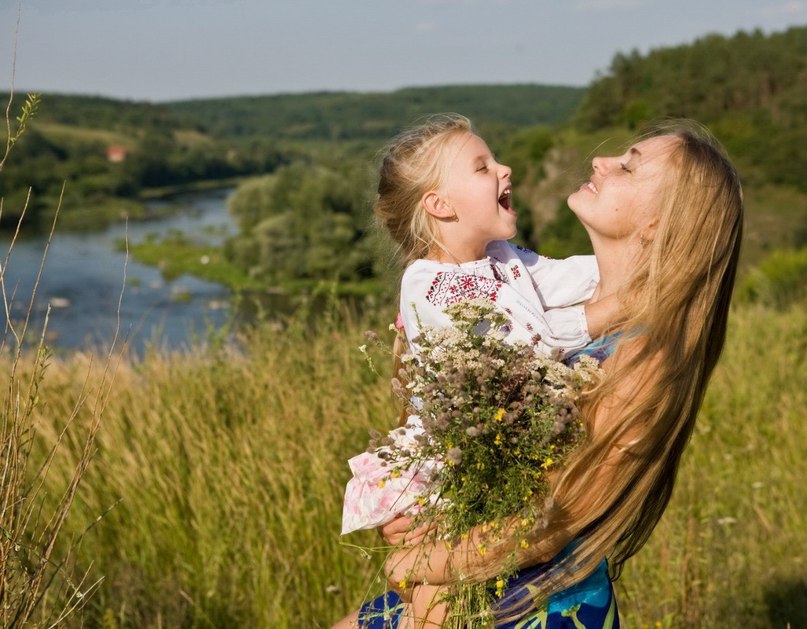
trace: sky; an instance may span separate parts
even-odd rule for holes
[[[0,90],[33,91],[88,94],[155,102],[193,98],[317,91],[388,91],[403,87],[430,85],[528,83],[583,86],[608,69],[613,55],[687,43],[712,32],[727,35],[758,28],[767,33],[807,24],[807,0],[0,0]]]

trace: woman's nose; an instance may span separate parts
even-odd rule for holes
[[[601,174],[605,172],[605,167],[606,163],[604,158],[598,156],[593,158],[592,163],[592,167],[594,171]]]

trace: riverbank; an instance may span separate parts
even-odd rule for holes
[[[295,297],[326,291],[337,297],[358,297],[380,296],[386,288],[379,280],[329,282],[325,280],[286,280],[270,285],[250,277],[241,269],[232,264],[225,256],[222,247],[193,240],[181,233],[173,233],[161,238],[150,239],[129,245],[129,253],[138,261],[158,268],[167,281],[186,274],[208,281],[218,283],[243,296],[256,297],[261,294]],[[126,245],[119,243],[121,249]]]

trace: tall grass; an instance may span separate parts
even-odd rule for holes
[[[339,542],[342,491],[348,476],[345,460],[365,445],[367,427],[386,428],[394,419],[385,376],[372,373],[358,349],[366,323],[335,316],[311,331],[307,326],[263,327],[243,338],[240,349],[217,345],[181,354],[152,353],[121,366],[97,443],[98,449],[75,504],[72,521],[78,533],[102,513],[107,513],[82,539],[80,562],[106,581],[82,613],[86,627],[325,627],[359,604],[373,584],[379,561]],[[727,350],[708,395],[670,507],[647,547],[631,561],[618,587],[622,615],[627,627],[805,627],[807,588],[805,580],[807,505],[804,419],[807,318],[802,307],[781,311],[746,304],[733,312]],[[60,416],[75,403],[74,383],[86,373],[88,357],[80,354],[52,363],[42,394],[45,408],[40,436],[47,442],[61,429],[49,419]],[[369,547],[378,542],[371,532],[348,540]],[[70,462],[61,459],[53,462],[67,475]],[[383,372],[388,360],[378,355],[376,361]]]
[[[227,346],[198,349],[186,354],[151,353],[120,368],[95,457],[78,508],[87,522],[103,511],[106,515],[83,540],[82,554],[105,579],[105,586],[92,600],[88,619],[108,627],[281,627],[324,626],[359,601],[376,568],[356,551],[340,545],[341,494],[347,477],[346,459],[366,444],[367,428],[393,420],[393,410],[383,377],[373,374],[356,346],[364,342],[359,324],[322,321],[314,333],[305,324],[279,329],[268,325],[242,339],[242,350]],[[47,407],[55,411],[72,403],[69,384],[84,371],[86,357],[78,355],[51,366]],[[373,534],[366,534],[360,543],[375,544]]]
[[[66,621],[70,615],[80,609],[102,580],[89,578],[90,570],[76,570],[75,558],[76,538],[65,540],[71,509],[90,460],[114,372],[112,351],[103,359],[92,386],[88,386],[87,374],[70,382],[74,394],[71,405],[61,407],[58,419],[45,413],[41,394],[51,356],[45,344],[49,308],[42,329],[34,330],[30,325],[41,275],[62,205],[64,187],[55,208],[52,226],[31,293],[23,296],[7,285],[5,273],[30,202],[31,190],[27,195],[8,249],[0,263],[0,301],[5,319],[0,338],[0,495],[0,624],[4,627],[53,627]],[[38,95],[28,94],[14,125],[10,119],[14,93],[11,89],[5,111],[5,149],[0,158],[0,172],[38,107]],[[59,423],[59,429],[43,440],[37,431],[44,417],[50,427]],[[66,461],[56,479],[51,472],[53,463],[59,455]],[[25,306],[21,320],[13,320],[11,314],[21,302]],[[78,416],[85,417],[82,428],[76,430]],[[0,196],[0,219],[3,215],[4,199]]]

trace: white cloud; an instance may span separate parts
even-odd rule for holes
[[[415,27],[416,31],[422,33],[434,31],[436,27],[436,23],[432,21],[427,22],[422,22],[418,23]]]

